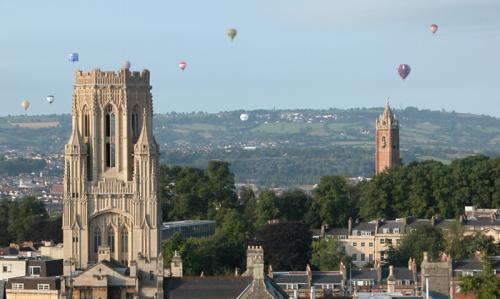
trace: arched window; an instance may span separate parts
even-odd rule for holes
[[[114,137],[115,129],[115,115],[113,111],[113,107],[110,105],[108,105],[105,111],[105,124],[106,124],[105,128],[106,133],[106,137]]]
[[[132,141],[134,143],[136,142],[138,137],[139,137],[140,132],[139,115],[139,106],[137,105],[135,105],[132,111],[131,120]]]
[[[105,123],[106,145],[106,151],[105,155],[106,161],[106,167],[110,168],[115,167],[116,163],[115,143],[114,139],[115,133],[115,117],[112,106],[108,105],[105,111]]]
[[[97,253],[99,248],[100,245],[101,247],[101,230],[97,226],[94,230],[94,252]]]
[[[110,252],[114,253],[115,249],[115,235],[114,231],[112,227],[109,227],[108,230],[108,245],[110,249]]]
[[[84,107],[83,110],[82,129],[83,133],[82,131],[84,137],[89,137],[90,133],[90,119],[87,107]]]
[[[124,226],[123,225],[121,232],[121,236],[120,238],[121,242],[120,246],[121,248],[121,252],[124,253],[128,253],[128,231],[126,227]]]

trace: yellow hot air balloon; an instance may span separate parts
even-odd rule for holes
[[[21,107],[26,111],[29,107],[30,106],[30,102],[27,100],[23,100],[21,103]]]
[[[227,35],[230,39],[232,42],[237,34],[237,30],[233,28],[230,28],[229,30],[228,28]]]

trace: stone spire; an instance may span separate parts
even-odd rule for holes
[[[385,104],[383,113],[379,115],[379,116],[376,122],[376,127],[379,128],[398,128],[399,125],[398,120],[396,116],[393,112],[390,106],[389,101],[390,98],[387,98]]]

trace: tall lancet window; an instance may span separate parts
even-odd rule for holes
[[[113,253],[115,252],[115,233],[113,227],[109,227],[108,230],[107,234],[108,240],[108,245],[110,249],[110,252]]]
[[[128,231],[126,227],[124,225],[121,230],[120,241],[120,249],[122,257],[122,263],[126,265],[128,262],[127,258],[128,254]]]
[[[82,128],[83,137],[89,137],[90,133],[90,119],[87,107],[84,107],[83,111]]]
[[[132,111],[131,120],[132,141],[134,145],[138,138],[140,133],[139,114],[139,106],[137,105],[135,105]]]
[[[105,155],[106,161],[106,167],[110,168],[115,167],[116,163],[115,142],[115,116],[112,105],[108,105],[105,111],[105,125],[106,147],[106,151]]]
[[[94,230],[94,252],[97,253],[99,248],[99,245],[100,247],[102,243],[101,242],[102,240],[101,235],[101,231],[99,227],[96,227]]]

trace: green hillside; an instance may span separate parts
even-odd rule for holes
[[[370,176],[373,170],[374,121],[383,108],[359,108],[355,109],[301,110],[273,110],[231,111],[215,113],[172,113],[156,115],[154,121],[154,133],[163,152],[162,161],[171,164],[188,165],[204,167],[210,158],[230,161],[238,181],[270,185],[294,185],[316,183],[321,176],[328,174],[340,174],[352,176]],[[411,107],[401,110],[394,110],[400,121],[401,146],[403,162],[432,159],[448,162],[456,158],[479,153],[494,156],[500,155],[500,119],[488,116],[439,111],[421,110]],[[21,150],[29,146],[43,152],[61,152],[69,135],[71,120],[69,115],[51,115],[47,116],[13,116],[0,118],[0,145]],[[36,128],[38,122],[42,127],[57,120],[61,125],[54,128]],[[239,120],[242,113],[248,114],[248,121]]]

